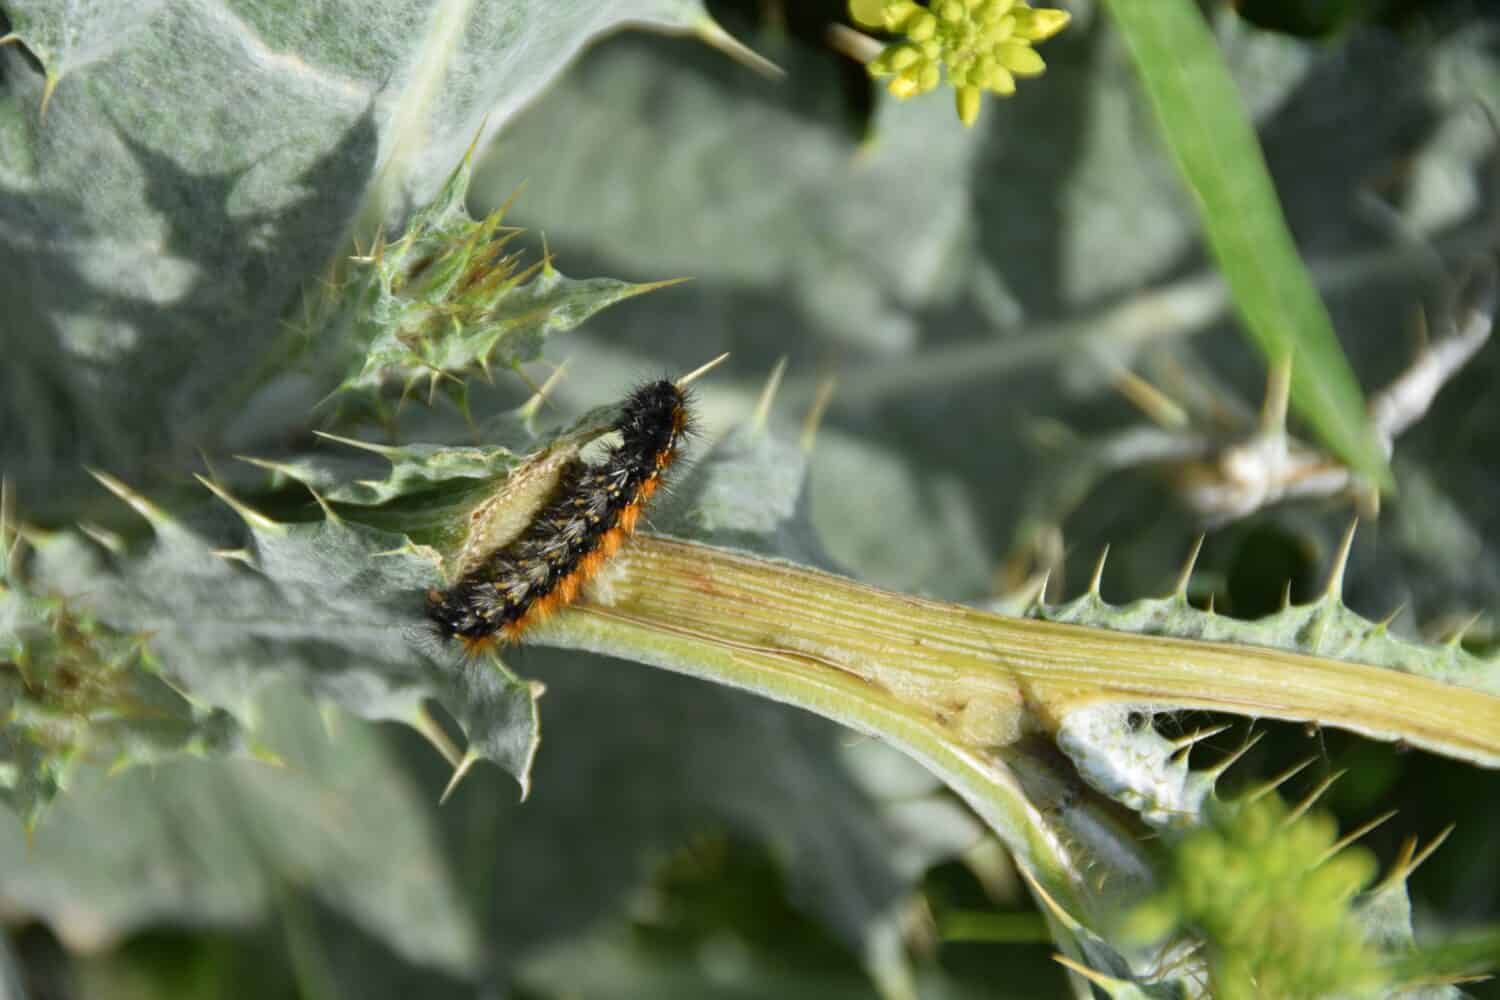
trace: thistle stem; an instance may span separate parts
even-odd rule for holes
[[[1275,649],[1136,634],[998,615],[981,610],[887,592],[804,567],[664,538],[641,536],[626,547],[590,602],[570,610],[537,630],[540,641],[636,660],[743,689],[798,706],[889,742],[922,762],[968,801],[1062,905],[1078,917],[1088,851],[1113,849],[1131,837],[1082,837],[1080,830],[1121,821],[1102,808],[1086,815],[1062,816],[1037,782],[1066,782],[1059,768],[1047,769],[1032,737],[1052,735],[1069,712],[1104,703],[1196,709],[1316,723],[1411,745],[1492,768],[1500,765],[1500,697],[1411,674]],[[1137,857],[1117,857],[1105,867],[1149,880],[1149,868]]]

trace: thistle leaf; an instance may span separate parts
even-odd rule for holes
[[[0,377],[0,446],[24,504],[87,491],[80,464],[106,465],[144,486],[144,456],[213,445],[233,422],[239,447],[251,447],[282,428],[242,420],[245,403],[273,375],[285,374],[283,318],[305,316],[304,285],[345,252],[351,235],[367,247],[381,228],[434,197],[472,142],[486,141],[595,37],[630,23],[678,32],[710,31],[712,23],[697,0],[635,0],[604,5],[579,0],[520,6],[498,0],[305,7],[246,0],[222,7],[181,0],[128,4],[22,0],[4,5],[10,33],[0,51],[5,151],[0,166],[0,295],[8,304],[5,372]],[[515,308],[578,316],[577,299],[624,293],[558,278],[517,299]],[[333,386],[305,389],[311,403]]]

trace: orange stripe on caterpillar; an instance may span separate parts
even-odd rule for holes
[[[428,592],[427,615],[438,635],[460,641],[470,656],[486,652],[496,644],[517,641],[530,626],[577,599],[584,586],[635,530],[645,505],[658,490],[663,472],[675,462],[693,423],[689,401],[683,388],[665,379],[638,387],[624,402],[614,427],[621,439],[598,464],[574,462],[563,471],[553,495],[542,506],[525,529],[511,542],[482,558],[446,590]]]

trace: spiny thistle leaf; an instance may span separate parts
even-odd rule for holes
[[[695,461],[675,486],[652,523],[667,533],[821,566],[833,566],[807,516],[807,485],[808,457],[795,443],[779,436],[739,426],[724,436]]]
[[[486,428],[485,438],[510,443],[515,450],[364,446],[392,463],[388,476],[354,484],[336,460],[342,449],[269,466],[276,477],[309,483],[327,505],[314,523],[277,523],[217,487],[244,523],[233,525],[235,550],[208,551],[213,526],[192,529],[116,484],[114,489],[150,517],[156,537],[109,561],[77,537],[45,542],[41,560],[52,574],[78,573],[91,579],[90,598],[121,621],[150,620],[173,676],[253,714],[257,686],[288,678],[367,717],[399,719],[420,726],[404,709],[425,694],[438,699],[464,725],[469,751],[456,766],[461,773],[471,759],[529,762],[537,730],[532,686],[485,661],[458,668],[433,659],[424,645],[403,646],[405,626],[415,623],[423,589],[440,581],[438,563],[460,560],[477,515],[494,532],[507,513],[529,513],[525,484],[611,426],[619,413],[613,405],[586,414],[557,436],[530,437],[519,413]],[[547,679],[572,696],[563,743],[598,760],[584,769],[620,775],[603,791],[585,783],[524,811],[541,842],[523,849],[524,827],[505,829],[507,887],[573,824],[597,836],[596,815],[609,815],[616,799],[633,805],[664,795],[659,813],[721,816],[793,847],[788,862],[810,905],[853,944],[897,951],[894,901],[929,860],[957,852],[977,836],[974,821],[940,795],[919,803],[905,792],[888,819],[871,812],[869,796],[849,791],[835,731],[822,722],[722,692],[708,696],[663,677],[597,670],[599,663],[556,653]],[[679,484],[686,506],[713,495],[707,529],[740,537],[786,530],[801,512],[802,453],[772,437],[736,437],[726,450],[694,463]],[[640,729],[594,732],[592,719],[620,713],[650,727],[662,713],[691,716],[696,754],[664,765],[679,776],[662,786],[660,766],[639,768]],[[611,863],[626,870],[643,835],[654,848],[674,842],[654,830],[611,839]],[[762,506],[726,494],[740,481],[769,490]],[[727,774],[722,763],[748,744],[764,748],[742,759],[745,774]],[[494,822],[493,803],[484,804],[486,830]],[[549,654],[534,647],[523,654],[541,661]],[[441,525],[431,515],[436,507],[448,511]]]
[[[289,676],[361,717],[418,723],[429,698],[445,706],[468,737],[470,754],[499,763],[524,785],[537,740],[535,689],[496,663],[458,664],[422,637],[421,594],[442,581],[435,551],[413,545],[405,536],[332,516],[312,523],[282,524],[261,515],[218,490],[243,521],[235,548],[216,547],[206,534],[173,518],[157,518],[153,537],[120,560],[110,560],[77,535],[57,535],[39,541],[36,557],[40,577],[71,592],[86,594],[93,613],[119,625],[149,632],[164,668],[185,691],[246,721],[253,720],[258,691],[271,681]]]
[[[347,371],[337,391],[372,396],[389,383],[430,395],[440,387],[463,403],[466,378],[537,359],[547,335],[573,329],[602,308],[673,282],[637,284],[606,278],[574,280],[553,269],[549,256],[528,266],[509,245],[523,230],[502,225],[506,205],[480,220],[471,219],[465,206],[472,168],[471,148],[433,200],[413,215],[403,236],[389,244],[379,243],[367,254],[354,257],[304,331],[319,362]]]
[[[385,447],[346,442],[378,453],[392,464],[385,480],[338,481],[337,464],[310,458],[284,463],[263,463],[279,477],[303,481],[324,506],[321,520],[282,524],[248,507],[215,483],[204,482],[240,519],[236,544],[216,547],[205,531],[191,527],[107,476],[100,481],[147,518],[155,532],[150,542],[112,559],[77,534],[40,536],[35,555],[39,576],[67,592],[85,595],[92,613],[116,627],[149,635],[174,683],[222,710],[211,717],[228,727],[230,715],[249,722],[260,687],[288,675],[361,717],[405,722],[427,731],[422,704],[432,698],[452,714],[469,740],[465,768],[475,760],[498,762],[526,788],[538,738],[537,687],[514,675],[497,660],[463,664],[424,633],[422,594],[452,576],[459,565],[527,519],[551,488],[562,465],[611,424],[613,408],[591,412],[527,456],[502,448]],[[497,438],[535,445],[521,414],[503,415],[492,429]],[[267,648],[276,649],[277,671],[263,669]],[[85,619],[95,634],[115,635],[107,626]],[[13,660],[32,671],[35,654]]]
[[[1174,593],[1116,606],[1104,600],[1096,585],[1074,600],[1055,606],[1036,600],[1010,611],[1038,619],[1139,634],[1291,651],[1391,669],[1490,694],[1500,694],[1500,660],[1476,656],[1455,643],[1438,645],[1405,639],[1390,633],[1387,622],[1371,622],[1347,607],[1339,595],[1342,554],[1324,594],[1312,603],[1288,606],[1265,618],[1247,621],[1195,608],[1186,597],[1190,560]],[[1071,713],[1058,726],[1057,741],[1092,786],[1139,812],[1146,821],[1162,827],[1196,822],[1218,776],[1232,759],[1202,773],[1190,770],[1188,753],[1196,737],[1166,740],[1148,724],[1132,724],[1156,711],[1172,710],[1172,705],[1115,703],[1093,705]]]
[[[1384,667],[1500,696],[1500,660],[1470,653],[1457,643],[1435,644],[1415,641],[1392,634],[1386,622],[1372,622],[1348,608],[1336,594],[1328,594],[1308,604],[1290,605],[1266,617],[1251,622],[1194,608],[1183,595],[1143,599],[1119,606],[1109,604],[1093,592],[1059,606],[1037,604],[1027,610],[1029,617],[1129,632],[1273,648]]]
[[[0,525],[0,800],[11,806],[30,829],[81,762],[90,761],[116,769],[159,760],[175,754],[220,755],[243,750],[239,729],[227,713],[195,704],[164,680],[148,634],[115,630],[62,597],[31,592],[22,578],[8,526]]]
[[[106,464],[143,483],[154,456],[211,444],[233,423],[240,448],[276,439],[280,429],[242,411],[270,377],[290,376],[276,327],[309,279],[338,254],[350,231],[369,232],[432,198],[478,132],[485,143],[555,79],[593,39],[627,27],[724,35],[697,0],[568,0],[520,5],[504,0],[445,3],[294,6],[255,0],[224,7],[179,0],[124,5],[101,0],[11,0],[5,4],[0,61],[6,104],[0,197],[13,206],[0,247],[0,278],[7,307],[6,371],[0,372],[0,439],[5,467],[32,506],[90,494],[80,463]],[[321,397],[351,370],[346,362],[306,392]]]
[[[254,462],[301,482],[330,502],[370,507],[428,492],[442,486],[453,486],[468,482],[488,483],[502,478],[521,461],[521,456],[504,447],[450,447],[422,443],[394,446],[385,446],[327,435],[328,441],[376,453],[389,462],[392,469],[384,479],[349,479],[347,462],[319,455],[307,455],[285,462]]]
[[[1189,765],[1192,746],[1224,729],[1216,726],[1169,740],[1151,726],[1151,715],[1171,705],[1096,705],[1069,714],[1057,729],[1056,740],[1089,784],[1132,809],[1171,838],[1186,829],[1183,844],[1208,844],[1200,853],[1214,858],[1175,856],[1174,879],[1189,879],[1199,865],[1199,897],[1173,896],[1188,891],[1179,884],[1137,915],[1140,922],[1160,921],[1159,932],[1173,921],[1193,924],[1210,939],[1215,996],[1318,996],[1343,991],[1351,995],[1408,996],[1396,986],[1413,978],[1369,961],[1376,948],[1388,956],[1407,956],[1415,948],[1405,878],[1416,865],[1401,869],[1351,905],[1353,893],[1314,895],[1321,885],[1292,871],[1246,870],[1227,855],[1242,850],[1248,858],[1262,849],[1275,806],[1226,805],[1213,797],[1218,779],[1256,739],[1248,738],[1239,750],[1200,770]],[[1306,605],[1289,605],[1265,619],[1245,621],[1194,608],[1186,598],[1191,559],[1172,594],[1115,607],[1101,597],[1096,581],[1085,594],[1060,606],[1036,601],[1018,612],[1041,619],[1137,633],[1290,650],[1389,668],[1491,693],[1500,692],[1500,668],[1454,644],[1435,645],[1402,639],[1351,611],[1340,598],[1343,553],[1339,555],[1323,597]],[[1282,861],[1334,841],[1330,820],[1304,818],[1291,825],[1299,837],[1276,841]],[[1350,877],[1353,854],[1343,851],[1323,868]],[[1265,882],[1267,894],[1287,890],[1289,899],[1245,898],[1246,887]],[[1263,933],[1268,938],[1215,943],[1215,934]],[[1239,908],[1236,913],[1193,910],[1214,900]],[[1321,932],[1328,937],[1309,952],[1299,951],[1299,935],[1313,942]],[[1278,906],[1293,936],[1276,939]],[[1298,916],[1283,905],[1305,897],[1308,908]],[[1455,996],[1451,988],[1434,987],[1433,996]],[[1338,907],[1348,910],[1349,919],[1332,917]],[[1255,956],[1262,954],[1271,965],[1261,970]],[[1243,876],[1240,891],[1225,882]],[[1277,863],[1269,853],[1259,864]],[[1245,930],[1260,920],[1261,931]],[[1189,970],[1174,975],[1191,979]]]

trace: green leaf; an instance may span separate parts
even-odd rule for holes
[[[1205,19],[1193,0],[1109,0],[1108,5],[1134,58],[1138,73],[1158,118],[1165,141],[1194,200],[1204,232],[1227,281],[1244,328],[1271,364],[1292,359],[1292,402],[1333,451],[1383,488],[1392,485],[1387,461],[1367,423],[1361,390],[1336,338],[1329,315],[1296,250],[1242,100]]]
[[[164,669],[191,696],[252,723],[256,696],[267,684],[291,678],[363,718],[406,722],[430,730],[423,703],[434,699],[453,715],[469,740],[467,754],[501,764],[525,789],[538,738],[534,688],[493,660],[466,664],[425,634],[421,601],[424,591],[443,582],[436,550],[414,547],[405,536],[334,517],[310,523],[281,524],[256,513],[219,490],[243,524],[217,524],[212,530],[221,536],[241,536],[236,544],[216,547],[201,532],[155,508],[115,480],[105,479],[113,490],[149,516],[153,536],[119,560],[105,559],[93,544],[64,533],[39,541],[35,559],[38,578],[61,593],[85,594],[93,613],[150,633]]]
[[[495,762],[514,775],[525,797],[540,734],[536,703],[542,689],[513,673],[497,656],[470,663],[427,631],[422,595],[456,576],[497,537],[511,538],[553,489],[560,469],[617,419],[613,406],[592,411],[542,445],[531,434],[526,410],[490,421],[498,436],[532,447],[524,461],[506,449],[445,449],[423,445],[391,447],[344,441],[378,453],[392,465],[385,479],[341,483],[321,457],[266,464],[279,479],[291,478],[320,491],[321,520],[280,523],[245,505],[218,484],[203,480],[239,520],[236,524],[195,510],[191,523],[160,508],[112,477],[99,473],[98,480],[145,519],[152,531],[144,544],[113,540],[114,551],[73,532],[38,537],[33,563],[39,583],[56,593],[80,595],[80,604],[116,629],[150,636],[165,675],[193,698],[216,708],[220,729],[233,717],[253,726],[255,700],[264,686],[290,677],[363,718],[406,722],[434,738],[461,777],[476,759]],[[448,748],[424,706],[431,698],[453,716],[469,742],[462,752]],[[35,686],[33,660],[51,661],[25,649],[14,655],[25,695]],[[40,763],[27,756],[14,784],[31,798]],[[91,714],[82,714],[78,741],[93,731]],[[275,669],[264,669],[266,650],[275,649]],[[211,537],[235,539],[231,544],[213,544]],[[104,706],[117,712],[118,696]]]
[[[22,554],[4,509],[9,498],[0,495],[0,800],[16,811],[29,831],[58,792],[66,788],[78,767],[91,760],[118,770],[185,754],[211,756],[245,752],[243,735],[231,715],[190,700],[168,682],[146,632],[122,632],[96,619],[86,608],[54,594],[34,592],[22,570]]]

